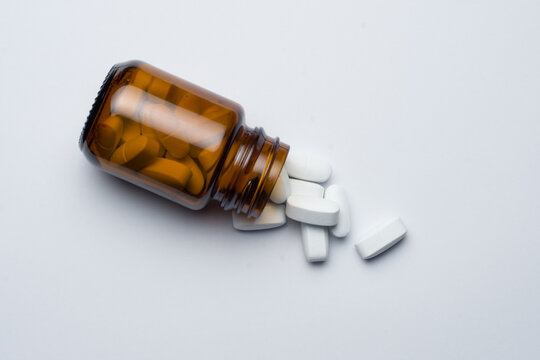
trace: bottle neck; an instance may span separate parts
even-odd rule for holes
[[[267,137],[262,128],[249,128],[242,125],[236,134],[216,182],[213,198],[218,201],[225,210],[232,210],[245,214],[249,217],[258,217],[266,204],[280,174],[289,150],[289,146],[280,142],[278,138]]]

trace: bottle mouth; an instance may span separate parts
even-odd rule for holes
[[[246,214],[249,217],[258,217],[264,208],[279,177],[289,150],[289,146],[280,142],[279,138],[272,138],[267,136],[262,128],[251,129],[247,128],[241,128],[231,146],[232,153],[227,156],[232,159],[229,165],[225,164],[218,179],[214,198],[219,201],[224,209]]]
[[[261,129],[265,142],[269,142],[270,148],[267,153],[267,162],[257,187],[253,196],[246,214],[250,217],[258,217],[267,203],[275,185],[280,175],[289,151],[289,146],[281,143],[279,137],[276,137],[273,142],[267,137]]]
[[[115,75],[120,66],[117,64],[110,69],[105,78],[99,90],[86,120],[79,138],[79,148],[82,150],[84,146],[84,143],[91,129],[94,122],[98,117],[99,112],[100,112],[104,102],[103,99],[105,98],[107,90]]]

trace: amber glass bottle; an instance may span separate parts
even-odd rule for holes
[[[262,128],[249,128],[244,125],[244,110],[238,104],[142,62],[132,61],[113,66],[106,78],[92,107],[79,141],[80,148],[89,160],[109,173],[192,209],[201,209],[212,199],[219,201],[224,209],[244,213],[251,217],[259,216],[267,201],[281,171],[290,148],[277,139],[267,137]]]

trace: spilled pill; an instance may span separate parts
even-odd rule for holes
[[[316,183],[295,179],[291,179],[289,180],[291,188],[291,195],[309,196],[322,198],[324,193],[324,187]]]
[[[331,167],[328,163],[321,159],[311,155],[296,154],[291,152],[288,156],[285,165],[287,171],[289,176],[295,178],[319,183],[326,182],[330,177],[332,173]]]
[[[360,241],[356,243],[356,249],[363,259],[369,259],[376,256],[385,251],[397,243],[405,237],[407,230],[405,226],[400,218],[396,218],[361,237]]]
[[[245,214],[240,214],[234,211],[232,213],[233,227],[238,230],[247,231],[270,229],[284,225],[286,221],[284,205],[268,203],[265,207],[258,218],[248,218]]]
[[[349,206],[345,191],[343,187],[334,183],[325,190],[324,198],[336,202],[339,206],[340,209],[339,214],[338,223],[334,226],[330,228],[330,232],[336,237],[343,237],[347,236],[350,231],[351,223]]]
[[[301,223],[301,233],[305,258],[310,262],[317,262],[326,261],[328,254],[328,231],[327,227]],[[324,190],[323,187],[317,184],[300,180],[291,179],[291,185],[296,184],[292,188],[292,195],[300,195],[318,198],[322,198]]]
[[[328,254],[328,250],[329,246],[328,241],[328,231],[326,227],[302,223],[301,226],[301,230],[302,238],[303,242],[304,254],[306,258],[309,262],[317,262],[326,261]]]
[[[279,204],[284,203],[291,194],[291,189],[290,180],[288,176],[287,172],[285,168],[283,168],[278,179],[270,196],[270,200],[275,203]]]
[[[318,198],[306,196],[293,195],[288,198],[286,206],[286,215],[290,218],[297,221],[314,225],[327,226],[332,226],[337,224],[339,215],[339,205],[334,201]]]

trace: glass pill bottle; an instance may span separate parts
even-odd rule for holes
[[[131,61],[114,65],[108,74],[91,109],[79,141],[80,148],[87,158],[106,172],[153,192],[191,209],[201,209],[213,199],[218,201],[224,209],[237,211],[251,217],[258,217],[267,202],[283,166],[290,147],[280,142],[278,138],[267,137],[262,128],[249,128],[244,123],[244,111],[240,105],[145,63],[137,61]]]

